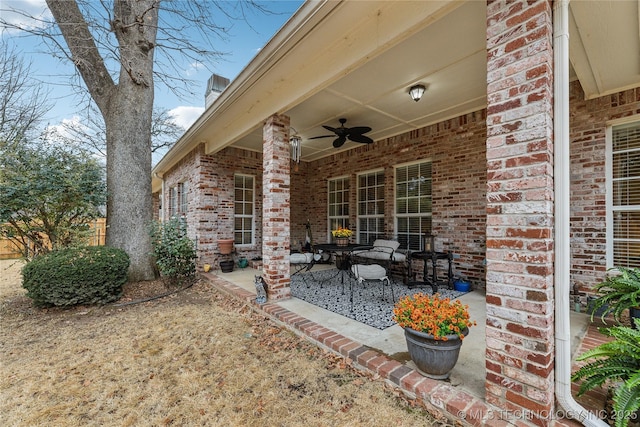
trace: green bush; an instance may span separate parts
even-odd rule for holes
[[[23,287],[28,291],[27,296],[31,298],[36,306],[71,306],[81,304],[104,304],[115,301],[122,295],[122,288],[127,280],[127,270],[129,266],[129,257],[123,250],[106,247],[85,247],[59,250],[37,257],[23,267]]]
[[[179,284],[193,280],[195,278],[196,266],[195,262],[197,257],[195,243],[187,237],[185,223],[179,219],[173,218],[163,223],[157,222],[152,225],[151,231],[152,241],[156,263],[161,275],[172,284]]]

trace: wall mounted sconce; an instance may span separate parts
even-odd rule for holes
[[[413,86],[409,89],[409,94],[414,101],[419,101],[424,93],[426,89],[426,88],[423,84],[418,84]]]

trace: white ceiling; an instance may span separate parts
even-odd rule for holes
[[[369,126],[373,130],[366,135],[377,141],[486,107],[486,1],[383,1],[307,2],[285,25],[188,131],[154,170],[159,177],[196,144],[205,143],[207,152],[214,152],[230,145],[257,151],[262,151],[262,123],[270,114],[279,113],[290,116],[292,126],[302,138],[302,161],[312,161],[338,152],[332,145],[334,138],[308,139],[315,136],[330,134],[321,125],[339,127],[338,118],[347,118],[346,126]],[[640,51],[639,0],[570,0],[570,59],[572,75],[580,80],[588,99],[640,86]],[[409,86],[423,83],[427,89],[421,101],[413,102],[408,95]],[[348,150],[360,144],[348,142],[339,150]]]
[[[373,130],[366,134],[375,141],[399,134],[469,112],[481,109],[486,106],[486,6],[484,2],[474,1],[464,4],[386,51],[371,59],[284,113],[290,116],[292,126],[302,138],[302,161],[312,161],[338,152],[332,145],[334,138],[308,140],[309,137],[331,134],[321,126],[340,127],[339,118],[347,118],[346,126],[369,126]],[[260,126],[249,135],[236,142],[235,146],[260,151],[262,146],[262,130]],[[417,83],[423,84],[428,88],[420,102],[414,102],[408,95],[409,87]],[[348,141],[340,150],[348,150],[359,144]]]

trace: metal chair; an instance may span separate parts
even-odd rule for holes
[[[386,302],[385,293],[385,286],[388,285],[391,290],[392,301],[395,303],[395,297],[392,284],[387,274],[387,270],[382,266],[378,264],[353,264],[351,267],[351,271],[358,284],[363,285],[365,281],[382,281],[382,299]],[[351,288],[350,302],[351,306],[351,311],[353,311],[353,284]]]
[[[300,273],[308,271],[312,269],[316,261],[316,258],[313,253],[291,253],[290,256],[290,264],[294,267],[295,271],[291,274],[291,278],[292,277]],[[308,289],[310,286],[306,279],[305,275],[300,275],[307,286]]]

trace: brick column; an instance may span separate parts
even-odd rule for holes
[[[289,134],[290,118],[284,115],[273,115],[267,119],[263,128],[263,241],[262,246],[263,268],[263,276],[268,286],[268,297],[273,300],[290,298],[290,267],[289,263],[290,241],[290,157]]]
[[[487,100],[487,250],[486,401],[518,415],[518,420],[543,426],[552,424],[550,413],[554,406],[554,379],[553,206],[553,98],[552,4],[550,0],[526,1],[497,0],[487,2]]]

